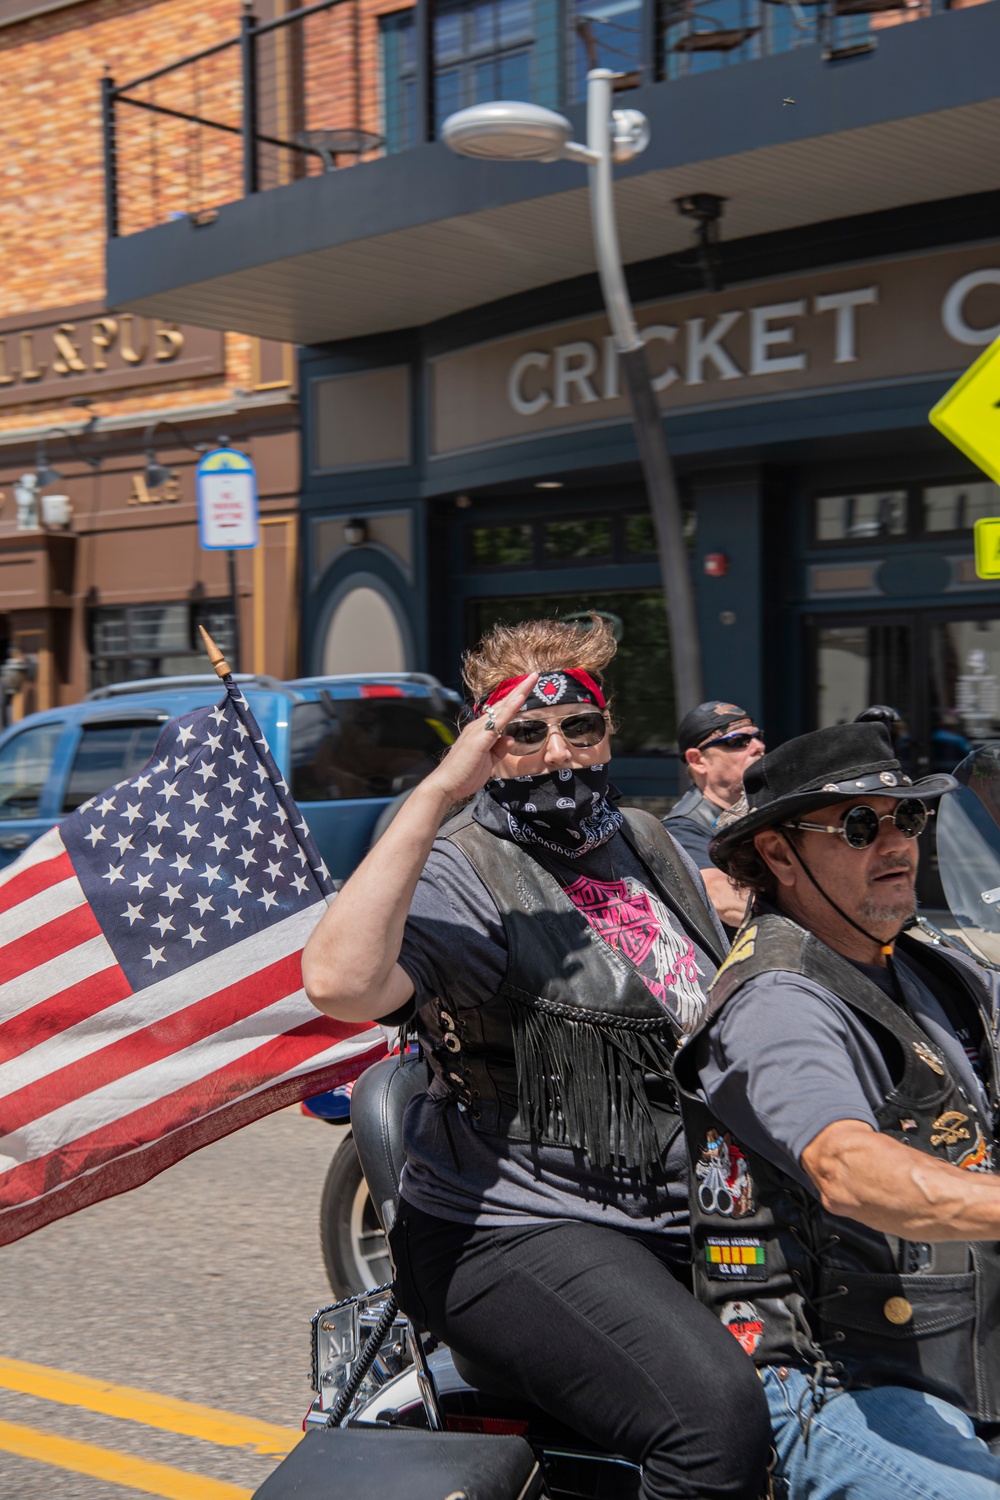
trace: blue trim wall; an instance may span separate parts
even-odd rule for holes
[[[818,614],[883,614],[905,608],[1000,611],[1000,589],[947,595],[931,588],[868,600],[809,598],[807,582],[809,564],[866,558],[888,549],[815,549],[807,522],[814,492],[971,477],[975,472],[927,422],[927,412],[951,382],[951,374],[931,379],[766,399],[674,413],[664,423],[682,485],[698,513],[695,579],[707,693],[740,702],[760,716],[775,742],[808,728],[811,698],[804,623]],[[417,549],[414,585],[407,602],[428,668],[457,685],[458,654],[465,637],[464,602],[501,593],[543,591],[536,573],[467,574],[459,547],[455,496],[470,495],[476,521],[492,522],[529,500],[541,512],[601,505],[609,488],[642,486],[636,451],[629,423],[567,431],[434,461],[426,454],[428,359],[501,334],[594,312],[602,303],[595,278],[581,278],[425,328],[302,351],[301,389],[322,376],[406,361],[412,369],[413,460],[407,467],[350,474],[306,476],[302,503],[308,543],[308,518],[349,514],[357,507],[412,510]],[[725,284],[997,237],[1000,194],[988,194],[725,245],[720,249]],[[558,573],[559,590],[655,586],[659,576],[654,562],[624,565],[592,564]],[[689,265],[668,258],[629,268],[630,284],[637,301],[692,290],[697,276]],[[892,545],[901,576],[941,548],[932,538]],[[665,789],[665,766],[633,763],[634,790]],[[706,577],[700,562],[707,551],[727,554],[730,569],[724,578]],[[305,600],[304,632],[314,629],[323,600]],[[533,484],[540,478],[561,478],[565,490],[537,492]],[[311,448],[311,404],[304,402],[305,452]],[[948,547],[972,552],[970,540]]]

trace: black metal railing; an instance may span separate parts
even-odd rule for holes
[[[122,85],[105,77],[102,96],[108,236],[125,235],[178,216],[206,223],[222,203],[325,171],[340,169],[434,140],[446,115],[469,104],[497,98],[525,98],[560,109],[583,99],[587,70],[599,66],[614,69],[622,89],[740,63],[807,45],[822,47],[822,57],[837,58],[874,47],[882,30],[975,0],[415,0],[401,0],[397,10],[376,14],[367,0],[320,0],[263,23],[245,9],[239,33]]]

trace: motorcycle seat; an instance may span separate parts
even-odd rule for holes
[[[428,1069],[422,1058],[403,1056],[390,1056],[368,1068],[356,1081],[351,1093],[351,1127],[361,1164],[375,1211],[386,1234],[391,1229],[398,1211],[400,1178],[405,1159],[402,1135],[403,1114],[410,1100],[428,1087]]]

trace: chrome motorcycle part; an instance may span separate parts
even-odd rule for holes
[[[312,1382],[321,1412],[329,1415],[351,1382],[366,1344],[387,1311],[392,1287],[386,1284],[363,1296],[349,1298],[319,1310],[312,1319]],[[372,1399],[378,1390],[400,1373],[410,1358],[406,1343],[407,1321],[403,1314],[396,1312],[384,1334],[372,1363],[342,1416],[350,1416]]]

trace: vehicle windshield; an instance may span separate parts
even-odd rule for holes
[[[961,785],[941,799],[937,822],[937,849],[941,878],[950,911],[968,941],[991,962],[1000,963],[1000,744],[991,742],[966,757],[953,773]]]
[[[431,699],[420,697],[368,697],[337,700],[322,692],[319,701],[296,706],[292,712],[291,735],[292,796],[301,803],[321,801],[395,796],[413,787],[431,771],[455,737],[454,727],[437,713]]]

